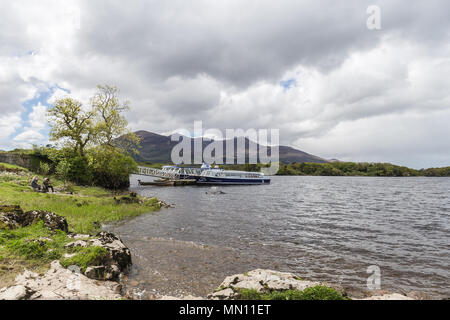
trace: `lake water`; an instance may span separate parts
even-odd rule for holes
[[[450,178],[310,177],[273,177],[270,186],[228,186],[216,188],[192,186],[180,187],[137,187],[137,176],[132,176],[132,189],[144,196],[155,196],[169,203],[175,203],[175,207],[105,227],[119,235],[132,250],[134,265],[128,282],[146,294],[159,293],[176,295],[188,293],[202,295],[213,290],[226,276],[260,267],[293,272],[304,278],[340,284],[344,287],[365,290],[367,281],[367,266],[376,265],[381,269],[381,289],[402,292],[419,291],[436,298],[450,297]],[[143,182],[149,177],[140,177]]]

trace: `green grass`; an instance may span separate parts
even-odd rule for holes
[[[66,251],[64,245],[73,240],[69,238],[65,232],[58,230],[54,232],[43,226],[42,221],[27,227],[12,230],[6,229],[0,229],[0,280],[1,286],[12,284],[16,274],[23,272],[24,268],[40,273],[44,271],[48,268],[50,262],[61,257]]]
[[[101,265],[108,259],[109,255],[108,251],[104,248],[96,246],[84,248],[83,247],[75,249],[77,253],[73,256],[68,258],[64,258],[60,260],[61,265],[66,268],[72,265],[76,265],[76,266],[80,267],[81,271],[85,272],[86,268],[90,266],[94,266]]]
[[[22,272],[23,268],[10,268],[11,265],[16,265],[18,261],[20,266],[25,265],[25,267],[32,266],[32,269],[45,270],[53,260],[60,259],[61,264],[65,267],[76,265],[84,272],[88,266],[101,265],[109,256],[109,252],[104,248],[95,246],[83,248],[85,247],[65,248],[64,245],[75,240],[68,237],[66,233],[60,230],[52,231],[45,227],[42,221],[27,227],[12,230],[6,229],[0,229],[0,283],[8,282],[12,281],[11,273],[16,274]],[[64,258],[64,254],[74,254],[73,256]]]
[[[0,162],[0,172],[3,168],[8,169],[17,169],[21,171],[28,172],[28,169],[14,165],[6,163],[4,163]]]
[[[88,233],[92,234],[97,232],[101,223],[115,221],[130,217],[134,217],[144,213],[155,211],[160,208],[158,204],[158,199],[154,198],[150,199],[140,199],[143,203],[117,204],[112,193],[104,189],[96,187],[92,187],[70,186],[75,195],[63,194],[41,193],[33,192],[29,186],[31,181],[32,175],[2,175],[0,172],[0,205],[20,205],[24,211],[33,210],[41,210],[53,212],[66,218],[69,225],[69,230],[78,233]],[[64,184],[60,181],[52,179],[52,183],[55,187],[59,187]]]
[[[274,291],[267,292],[261,293],[256,290],[252,289],[242,289],[238,291],[240,300],[348,300],[341,293],[334,289],[329,287],[319,285],[319,286],[310,287],[302,291],[296,290]]]

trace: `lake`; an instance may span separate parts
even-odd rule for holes
[[[189,294],[204,295],[216,288],[225,276],[258,268],[265,268],[294,272],[303,278],[341,284],[345,288],[365,291],[368,276],[367,267],[374,265],[381,269],[381,289],[402,292],[419,291],[436,298],[450,297],[450,223],[450,178],[413,177],[409,178],[379,177],[316,177],[302,176],[292,177],[280,176],[272,177],[271,185],[208,187],[191,186],[179,187],[137,187],[137,176],[131,176],[132,190],[143,196],[157,197],[168,203],[174,203],[175,207],[104,227],[118,234],[132,251],[134,266],[127,282],[130,287],[147,297],[157,293],[174,295]],[[152,179],[140,176],[143,181]]]

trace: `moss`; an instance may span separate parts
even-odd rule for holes
[[[261,293],[256,290],[252,289],[241,289],[238,291],[240,300],[347,300],[344,296],[336,290],[332,288],[324,286],[315,286],[306,289],[302,291],[296,290],[274,291],[265,292]]]
[[[96,246],[92,246],[94,247],[80,248],[77,249],[77,253],[73,256],[69,258],[64,258],[60,260],[61,265],[66,268],[72,265],[78,266],[85,273],[86,268],[90,266],[95,266],[104,264],[109,258],[109,252],[104,248]]]

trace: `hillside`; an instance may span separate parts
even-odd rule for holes
[[[134,156],[135,160],[139,162],[156,163],[171,163],[171,154],[172,148],[179,142],[172,142],[170,136],[161,135],[146,131],[138,131],[134,133],[141,138],[141,146],[140,153]],[[325,163],[329,161],[307,153],[287,146],[280,146],[279,149],[280,161],[284,163],[305,162]],[[248,159],[249,145],[249,140],[246,139],[245,149],[246,159]],[[210,141],[203,141],[203,149],[212,142]],[[226,153],[226,143],[224,140],[224,156]],[[191,139],[191,145],[193,151],[194,139]],[[257,150],[259,150],[259,145],[257,145]],[[236,150],[235,152],[235,159],[236,157]],[[270,154],[270,148],[268,153]]]

